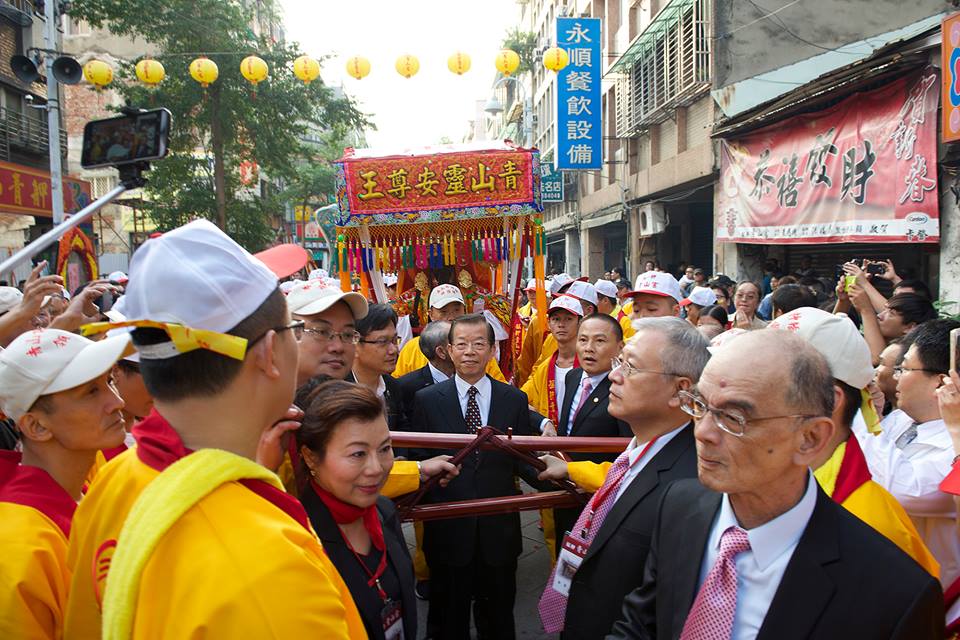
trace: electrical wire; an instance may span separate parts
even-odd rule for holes
[[[768,14],[763,17],[769,17],[774,22],[786,33],[801,42],[808,45],[825,51],[842,53],[847,55],[862,56],[862,51],[861,53],[846,51],[841,51],[842,47],[833,48],[820,45],[807,40],[798,35],[789,29],[783,21],[778,17],[773,16],[775,12],[771,12],[755,3],[753,0],[746,1],[759,11]]]
[[[761,16],[750,22],[740,26],[724,34],[717,36],[712,38],[717,40],[731,36],[735,33],[754,24],[772,16],[801,1],[799,0],[792,0],[791,2],[773,11]]]

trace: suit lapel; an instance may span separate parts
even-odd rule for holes
[[[586,402],[579,412],[575,416],[570,435],[574,435],[585,420],[589,416],[595,411],[601,410],[601,406],[606,409],[610,383],[608,375],[591,393]]]
[[[757,640],[778,640],[809,637],[813,626],[819,618],[822,611],[830,601],[835,590],[835,584],[823,565],[839,560],[840,554],[837,533],[839,527],[836,506],[818,487],[816,506],[792,556],[758,633]]]
[[[668,565],[662,560],[660,568],[668,571],[673,583],[672,606],[672,637],[679,637],[699,588],[700,571],[713,522],[720,507],[722,496],[717,493],[707,491],[702,494],[676,532],[662,532],[671,537],[676,536],[677,543],[669,545],[671,549],[689,554]],[[664,544],[661,539],[660,550],[662,558]]]
[[[574,400],[573,396],[577,393],[580,378],[583,370],[579,368],[574,368],[567,373],[565,380],[565,394],[559,417],[560,424],[555,425],[559,435],[563,436],[570,435],[567,431],[567,427]]]
[[[602,524],[585,557],[585,561],[601,549],[631,510],[659,484],[659,475],[661,471],[670,469],[674,465],[681,454],[689,447],[693,446],[692,426],[688,426],[679,433],[652,459],[629,485],[622,496],[618,499]]]
[[[452,378],[436,386],[442,399],[441,414],[448,417],[444,422],[450,432],[457,433],[468,433],[468,430],[458,396],[455,380]]]
[[[495,426],[502,431],[505,431],[505,426],[509,419],[505,416],[504,390],[501,383],[487,376],[491,384],[491,397],[487,423],[485,426]],[[519,425],[512,425],[516,428]]]

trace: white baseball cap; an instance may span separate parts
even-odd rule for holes
[[[578,280],[571,282],[566,294],[577,298],[582,301],[590,303],[596,306],[598,302],[597,292],[594,286],[588,282]]]
[[[871,382],[875,373],[868,344],[847,315],[836,315],[820,309],[809,307],[802,307],[782,315],[768,324],[768,328],[786,330],[797,334],[820,352],[825,358],[830,366],[833,377],[857,389],[863,389]]]
[[[146,320],[178,324],[191,328],[226,333],[257,310],[278,287],[278,277],[262,263],[207,220],[197,220],[145,242],[134,255],[130,267],[130,281],[125,293],[123,311],[130,321]]]
[[[680,301],[680,305],[685,306],[690,304],[694,304],[703,307],[716,304],[717,300],[715,292],[708,287],[702,287],[698,286],[693,288],[688,296],[684,299]]]
[[[553,275],[550,286],[549,291],[554,296],[558,295],[561,288],[574,281],[572,277],[565,273]]]
[[[286,281],[280,283],[279,286],[280,290],[287,296],[291,290],[304,281],[297,279]]]
[[[670,274],[656,271],[649,271],[639,275],[636,279],[634,289],[626,294],[629,296],[634,296],[642,294],[648,294],[668,297],[672,297],[678,304],[684,299],[684,295],[676,278]]]
[[[533,278],[529,279],[525,288],[524,291],[536,291],[537,287],[536,282],[536,278]]]
[[[0,353],[0,409],[15,421],[27,413],[39,397],[74,388],[105,374],[130,347],[129,333],[108,337],[97,343],[73,333],[55,329],[30,330],[20,335],[5,349]]]
[[[459,287],[448,284],[440,284],[431,291],[429,298],[429,307],[439,309],[451,303],[457,302],[465,305],[464,299]]]
[[[745,329],[739,328],[732,328],[721,333],[711,339],[707,350],[714,355],[718,352],[718,350],[725,347],[734,339],[749,332]]]
[[[383,279],[384,285],[388,287],[395,286],[398,284],[398,279],[397,275],[393,274],[384,274]]]
[[[0,289],[0,315],[8,312],[20,304],[23,297],[23,295],[21,291],[15,287],[3,286]]]
[[[123,284],[129,280],[128,276],[122,271],[117,270],[110,273],[107,277],[108,280],[112,282],[117,282]]]
[[[324,279],[330,276],[325,269],[313,269],[308,276],[308,280]]]
[[[595,290],[598,294],[613,298],[617,298],[617,288],[615,283],[606,279],[598,279],[594,285]]]
[[[567,294],[563,294],[555,298],[551,303],[548,310],[548,314],[556,309],[562,309],[570,312],[580,317],[584,317],[584,312],[581,304],[579,300],[571,295]]]
[[[330,286],[322,280],[307,281],[297,284],[287,295],[287,304],[291,313],[301,316],[311,316],[324,312],[338,302],[342,301],[348,305],[354,318],[359,319],[365,317],[368,311],[368,304],[366,300],[361,294],[354,292],[344,292],[338,287]]]

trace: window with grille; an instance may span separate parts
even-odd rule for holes
[[[637,47],[638,53],[631,67],[618,76],[616,88],[616,120],[618,137],[629,137],[637,135],[645,129],[666,119],[675,107],[687,104],[710,87],[710,32],[711,0],[673,0],[679,9],[672,12],[669,18],[657,17],[630,47]],[[663,12],[670,11],[669,5]]]

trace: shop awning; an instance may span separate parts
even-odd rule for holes
[[[614,210],[587,218],[583,218],[581,221],[581,227],[590,229],[602,226],[614,222],[622,221],[624,212],[624,210],[620,205]]]

